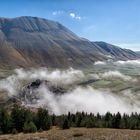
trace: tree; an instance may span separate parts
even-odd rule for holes
[[[112,123],[113,128],[120,128],[121,118],[121,114],[118,112],[117,114],[113,116]]]
[[[123,114],[123,116],[121,120],[120,127],[121,129],[125,129],[129,128],[129,120],[128,122],[129,116],[125,114]]]
[[[139,121],[138,116],[135,112],[135,114],[132,113],[129,119],[129,128],[132,129],[139,129]]]
[[[12,127],[16,129],[18,132],[22,132],[23,131],[23,127],[25,122],[29,122],[32,121],[32,114],[30,110],[22,108],[16,105],[15,105],[11,112],[12,123]]]
[[[80,127],[81,125],[82,120],[82,116],[81,113],[77,112],[76,115],[76,127]]]
[[[69,123],[68,118],[64,118],[64,119],[62,123],[62,129],[69,129],[70,127],[69,128]]]
[[[10,121],[10,117],[6,109],[5,108],[1,108],[0,111],[0,131],[3,133],[9,133],[10,131],[11,122]]]
[[[24,123],[23,132],[26,133],[33,133],[37,131],[37,129],[36,125],[32,122],[26,122]]]
[[[86,127],[89,128],[93,128],[94,126],[93,120],[90,118],[88,118],[86,122]]]
[[[103,126],[107,128],[112,128],[112,114],[109,112],[107,112],[104,117],[104,125]]]
[[[51,117],[52,125],[53,126],[57,125],[56,124],[56,117],[54,113]]]
[[[39,108],[41,109],[38,109],[36,121],[36,124],[38,129],[42,128],[44,130],[49,130],[51,128],[52,124],[51,119],[49,115],[47,110],[45,109]]]

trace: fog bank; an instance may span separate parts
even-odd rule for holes
[[[93,113],[98,113],[103,114],[109,111],[112,113],[116,113],[118,112],[123,113],[140,112],[140,104],[138,99],[140,95],[134,95],[131,91],[130,89],[128,93],[122,91],[121,95],[115,95],[115,93],[112,93],[108,90],[94,89],[93,87],[89,86],[85,87],[79,86],[77,84],[87,77],[86,76],[81,70],[76,70],[71,68],[67,70],[62,70],[64,71],[59,70],[49,71],[49,70],[45,68],[41,68],[39,69],[30,69],[32,70],[17,69],[15,70],[13,75],[10,76],[5,79],[0,80],[0,90],[4,90],[7,91],[7,92],[10,97],[18,95],[20,91],[23,87],[24,86],[37,79],[43,80],[47,80],[49,81],[56,86],[66,86],[73,87],[70,85],[74,85],[75,88],[66,91],[66,93],[60,95],[60,94],[57,95],[53,93],[49,90],[47,86],[43,85],[38,89],[37,90],[37,91],[40,95],[40,97],[37,102],[37,103],[32,105],[30,104],[26,104],[24,105],[31,106],[29,105],[36,107],[43,106],[47,108],[51,113],[60,114],[64,114],[70,111],[70,112],[74,113],[78,111],[83,111],[88,113],[92,112]],[[95,77],[100,79],[113,78],[119,78],[125,81],[133,80],[133,78],[129,76],[123,74],[118,71],[106,71],[108,72],[101,73],[94,75],[93,73],[92,77],[96,76]]]
[[[129,98],[124,96],[119,96],[115,95],[108,91],[97,90],[91,87],[84,88],[80,87],[78,87],[74,89],[70,92],[66,93],[63,95],[59,95],[57,96],[50,92],[47,88],[43,87],[39,89],[39,92],[44,95],[44,97],[41,101],[40,99],[39,105],[45,105],[54,113],[59,115],[60,114],[65,114],[69,111],[73,113],[77,112],[78,111],[83,111],[89,113],[97,113],[104,114],[107,112],[115,113],[119,112],[123,114],[124,112],[129,114],[132,112],[140,112],[140,109],[137,103],[135,102],[133,104]]]

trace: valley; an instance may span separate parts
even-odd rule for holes
[[[140,16],[140,0],[128,0],[124,1],[120,0],[115,1],[111,0],[108,1],[102,0],[19,0],[1,0],[0,3],[0,92],[0,140],[140,140],[140,38],[140,21],[138,17]]]
[[[133,60],[131,61],[106,61],[102,62],[98,61],[91,67],[88,69],[83,69],[79,70],[70,68],[65,70],[61,69],[51,69],[41,68],[21,69],[9,70],[5,71],[1,70],[2,76],[0,82],[0,94],[1,98],[0,103],[2,106],[4,102],[8,102],[8,106],[13,104],[12,101],[17,102],[25,106],[32,106],[33,108],[37,108],[43,106],[50,110],[50,112],[57,114],[66,114],[70,111],[74,113],[77,111],[83,111],[95,113],[99,113],[103,114],[110,110],[111,113],[115,113],[119,112],[124,113],[139,112],[140,102],[139,104],[140,96],[140,90],[139,86],[140,82],[140,65],[139,60]],[[114,108],[109,106],[114,102]],[[88,103],[83,99],[85,98],[90,101]],[[41,80],[38,84],[36,80]],[[30,86],[34,84],[37,84],[37,86]],[[102,108],[102,106],[106,106],[106,108]],[[98,99],[98,102],[95,100]]]

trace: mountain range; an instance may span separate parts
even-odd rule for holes
[[[121,60],[136,59],[140,58],[139,54],[130,50],[121,48],[104,42],[94,42],[84,38],[81,38],[61,24],[57,22],[37,17],[23,16],[24,17],[10,18],[0,18],[0,68],[4,68],[27,67],[32,67],[43,66],[53,68],[81,67],[85,67],[90,66],[96,61],[102,61],[110,59],[117,60]]]

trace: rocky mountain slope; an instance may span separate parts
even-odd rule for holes
[[[135,52],[139,55],[140,55],[140,51]]]
[[[130,59],[134,59],[138,57],[138,54],[134,52],[131,50],[127,49],[123,49],[114,45],[103,42],[95,42],[98,46],[104,50],[104,52],[103,53],[115,59],[120,59],[125,60]]]
[[[11,68],[18,67],[28,67],[43,66],[55,68],[64,68],[72,66],[73,67],[84,67],[92,65],[95,61],[102,60],[113,59],[117,60],[137,59],[139,55],[129,50],[122,49],[118,47],[108,44],[101,42],[92,42],[86,39],[81,38],[59,23],[45,19],[34,17],[18,17],[16,18],[0,18],[0,68],[11,67]]]

